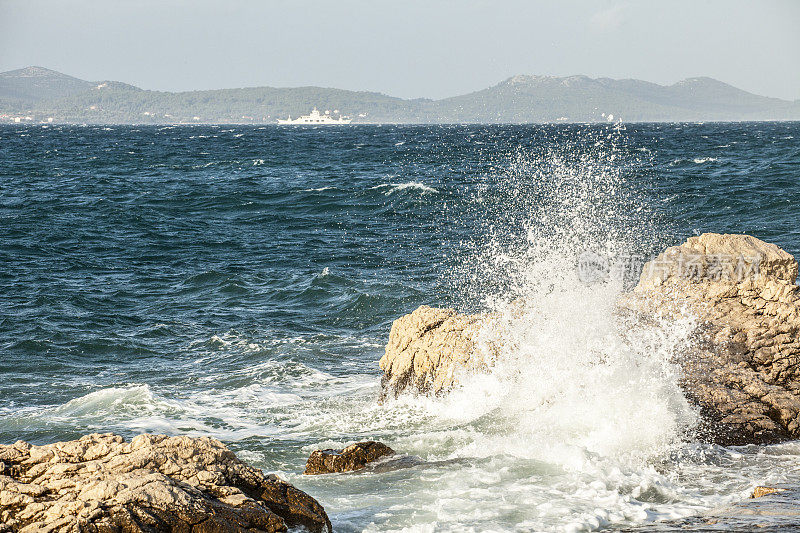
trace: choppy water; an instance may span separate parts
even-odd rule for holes
[[[746,497],[753,485],[791,480],[800,474],[800,441],[769,447],[720,448],[691,441],[694,412],[681,396],[671,355],[686,343],[691,324],[667,324],[659,330],[630,332],[609,312],[622,283],[583,285],[575,278],[575,257],[585,249],[648,255],[698,232],[745,232],[800,253],[800,123],[601,126],[359,126],[342,128],[214,127],[0,127],[0,384],[0,442],[64,440],[94,431],[114,431],[129,436],[143,431],[216,436],[257,467],[277,472],[322,501],[337,531],[581,530],[622,527],[687,516]],[[503,315],[507,349],[493,374],[467,379],[464,388],[438,401],[408,397],[378,405],[379,360],[392,320],[424,303],[504,312],[514,300],[517,312]],[[416,466],[343,476],[299,476],[309,451],[366,438],[378,439],[417,459]]]

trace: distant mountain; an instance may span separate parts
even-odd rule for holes
[[[277,88],[266,87],[180,92],[176,93],[144,90],[121,82],[89,82],[40,67],[29,67],[0,74],[0,120],[12,121],[17,117],[31,117],[31,121],[51,120],[55,122],[98,123],[275,123],[277,118],[306,114],[314,107],[351,116],[357,122],[406,123],[485,123],[586,122],[605,121],[610,113],[626,122],[657,121],[800,120],[800,103],[755,95],[710,78],[690,78],[669,86],[631,79],[619,80],[587,77],[515,76],[484,90],[440,100],[417,99],[407,100],[372,92],[360,92],[317,87]]]
[[[49,99],[59,98],[88,91],[93,84],[83,80],[41,67],[32,66],[26,68],[0,73],[0,107],[9,102],[20,104],[29,104]]]
[[[456,121],[503,122],[602,121],[609,113],[626,121],[771,120],[800,119],[800,103],[754,95],[710,78],[689,78],[668,87],[633,79],[617,80],[605,78],[594,79],[584,76],[559,77],[539,76],[514,76],[493,87],[465,95],[441,100],[438,107],[439,117]]]

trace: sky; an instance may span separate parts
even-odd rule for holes
[[[636,78],[667,85],[688,77],[709,76],[754,93],[788,99],[800,99],[800,0],[550,0],[402,0],[0,0],[0,72],[36,64],[91,81],[112,79],[145,88],[171,91],[254,86],[284,87],[310,85],[382,92],[393,96],[441,98],[483,89],[515,74]]]

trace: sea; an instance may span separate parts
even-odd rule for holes
[[[0,135],[0,444],[24,440],[37,444],[73,439],[92,432],[114,432],[129,438],[143,432],[216,437],[249,463],[288,480],[323,503],[337,532],[676,530],[709,527],[703,513],[747,499],[754,486],[796,482],[800,473],[800,441],[766,446],[724,447],[700,442],[693,435],[698,412],[682,395],[675,356],[691,342],[692,323],[678,320],[632,336],[618,321],[613,301],[636,282],[641,263],[667,247],[704,232],[750,234],[800,254],[800,123],[690,123],[614,124],[501,125],[185,126],[4,125]],[[514,314],[495,367],[486,373],[465,376],[451,393],[435,398],[406,394],[380,403],[381,359],[393,321],[423,304],[473,312],[500,312],[523,301],[524,312]],[[400,458],[355,474],[302,476],[310,452],[369,439],[385,442]],[[586,280],[578,267],[586,252],[607,258],[606,275]],[[761,517],[758,524],[791,530],[779,517]]]

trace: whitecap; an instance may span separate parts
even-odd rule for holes
[[[387,189],[385,193],[387,196],[399,191],[410,190],[415,190],[424,194],[427,193],[438,193],[439,191],[434,188],[413,180],[412,182],[383,184],[369,188],[372,189]]]

